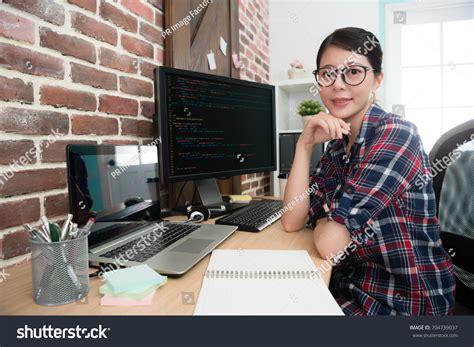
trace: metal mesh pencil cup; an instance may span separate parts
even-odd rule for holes
[[[36,303],[41,305],[52,306],[70,303],[84,298],[89,292],[88,235],[88,234],[75,239],[57,242],[43,242],[35,240],[31,240],[33,294],[33,298]]]

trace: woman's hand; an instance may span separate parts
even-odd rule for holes
[[[304,145],[313,145],[322,143],[337,138],[342,139],[342,134],[349,134],[350,130],[350,124],[345,122],[341,119],[335,117],[327,113],[322,112],[310,117],[309,121],[304,128],[302,133],[299,138],[299,141]]]

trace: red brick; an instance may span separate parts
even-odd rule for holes
[[[35,146],[33,141],[27,140],[8,140],[4,141],[0,141],[0,148],[2,149],[0,153],[0,165],[7,165],[14,162],[19,160],[23,156],[30,158],[29,163],[33,164],[36,163],[36,151]]]
[[[161,31],[159,30],[155,27],[146,23],[141,23],[139,33],[149,41],[162,45],[163,45],[164,41],[164,39],[162,35],[161,36]]]
[[[39,220],[40,216],[40,203],[38,198],[32,198],[19,201],[8,202],[0,204],[0,229],[5,229],[11,227],[33,222]]]
[[[66,146],[69,144],[96,144],[96,141],[77,141],[65,140],[55,141],[55,142],[51,143],[47,141],[41,141],[40,145],[41,151],[41,158],[42,162],[59,162],[63,163],[66,162]]]
[[[131,53],[141,56],[153,58],[153,46],[150,44],[131,36],[127,35],[122,35],[121,38],[121,43],[124,49],[130,52]]]
[[[93,68],[89,67],[79,64],[71,62],[71,77],[73,82],[78,83],[89,85],[96,88],[100,88],[110,90],[117,90],[117,77],[115,74],[103,71]]]
[[[72,126],[72,133],[78,135],[118,135],[118,120],[114,118],[110,118],[98,116],[93,116],[73,115],[71,120]]]
[[[102,1],[100,7],[100,15],[105,19],[110,21],[116,25],[128,31],[133,32],[137,32],[137,20],[133,16],[126,14],[111,4],[104,1]]]
[[[0,108],[0,127],[1,131],[9,133],[15,133],[27,135],[48,135],[53,134],[53,131],[63,134],[67,134],[69,130],[69,120],[67,114],[56,112],[8,107]]]
[[[136,73],[138,69],[138,59],[125,55],[118,54],[112,50],[105,48],[100,48],[99,52],[99,56],[100,64],[107,67],[126,72],[131,73]]]
[[[55,168],[53,169],[44,169],[32,170],[18,171],[2,185],[0,187],[0,197],[4,197],[20,195],[43,191],[46,191],[54,189],[61,189],[66,188],[66,168]]]
[[[124,7],[128,8],[130,11],[143,18],[149,21],[149,22],[153,22],[153,9],[145,4],[139,1],[133,0],[122,0],[121,3]]]
[[[3,3],[9,4],[23,11],[25,11],[41,18],[48,22],[58,25],[63,25],[65,20],[65,12],[63,6],[59,5],[53,0],[3,0]]]
[[[29,253],[31,251],[29,234],[26,231],[20,230],[5,235],[2,241],[2,247],[3,259],[8,259],[25,254]]]
[[[258,182],[256,181],[252,182],[251,183],[251,188],[255,188],[258,187]]]
[[[56,58],[48,55],[5,43],[0,43],[0,67],[16,70],[27,74],[50,77],[60,79],[64,78],[64,67],[62,59]]]
[[[20,79],[16,78],[11,79],[4,77],[0,76],[0,100],[9,101],[18,101],[31,104],[34,100],[33,93],[33,87],[31,82],[27,84]]]
[[[151,79],[154,79],[154,69],[157,68],[157,65],[149,63],[143,60],[142,60],[140,64],[140,74]]]
[[[242,191],[244,191],[250,189],[250,183],[245,183],[244,184],[243,183],[241,187]]]
[[[75,5],[90,11],[95,13],[96,11],[97,5],[96,0],[68,0],[68,2]]]
[[[4,11],[0,11],[0,35],[11,39],[28,42],[30,43],[34,43],[34,25],[32,21]]]
[[[111,114],[124,115],[137,116],[138,112],[138,101],[136,100],[125,98],[109,95],[101,95],[99,98],[99,111]]]
[[[60,194],[46,197],[44,202],[46,215],[49,218],[69,214],[69,205],[68,194],[66,193],[64,194]]]
[[[155,7],[161,10],[163,10],[163,0],[148,0],[149,3]]]
[[[152,124],[154,123],[148,121],[122,118],[121,123],[122,131],[122,135],[131,135],[141,137],[153,137],[153,129]]]
[[[155,59],[159,65],[163,65],[164,61],[164,52],[163,48],[159,47],[157,47],[155,51]]]
[[[125,93],[140,96],[149,97],[153,97],[153,85],[152,83],[133,78],[121,76],[120,79],[120,90]]]
[[[113,27],[107,24],[98,21],[92,18],[80,13],[76,12],[72,12],[71,15],[72,27],[78,31],[88,36],[101,41],[116,45],[118,40],[117,30]]]
[[[74,57],[88,61],[95,64],[96,58],[96,54],[95,47],[93,44],[82,39],[67,35],[59,34],[45,27],[40,27],[40,43],[42,47],[46,47],[60,52],[64,55]]]
[[[148,118],[152,119],[155,112],[155,103],[152,101],[142,101],[140,102],[141,108],[141,115]]]
[[[41,86],[40,90],[41,96],[41,105],[51,105],[57,107],[64,107],[73,109],[91,111],[95,111],[97,107],[97,103],[95,95],[91,93],[68,89],[60,87],[52,86]]]
[[[155,12],[155,25],[159,27],[163,28],[163,17],[164,17],[163,13],[156,11]]]

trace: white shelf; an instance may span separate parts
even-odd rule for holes
[[[276,108],[276,129],[277,135],[283,132],[288,133],[297,133],[302,131],[303,123],[302,119],[296,112],[301,101],[311,99],[321,101],[314,78],[303,78],[297,79],[274,81],[271,82],[275,86]],[[272,194],[276,196],[281,196],[278,179],[279,169],[279,142],[277,137],[277,170],[272,173],[271,186]]]

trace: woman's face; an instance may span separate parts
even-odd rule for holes
[[[320,91],[321,99],[331,115],[341,119],[348,118],[366,111],[368,107],[374,100],[374,94],[380,85],[383,78],[383,72],[376,77],[373,71],[367,71],[365,79],[361,84],[354,86],[349,85],[344,82],[341,75],[339,73],[333,85],[326,87],[320,87]],[[328,67],[340,68],[349,67],[352,65],[360,65],[372,68],[366,56],[356,54],[335,46],[329,46],[322,55],[319,68]]]

